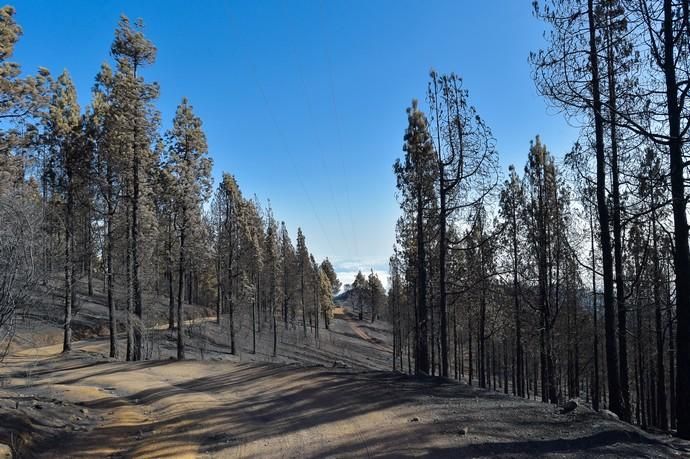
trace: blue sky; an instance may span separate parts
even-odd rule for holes
[[[121,13],[145,20],[146,34],[158,48],[158,61],[144,72],[146,79],[159,82],[162,93],[158,104],[166,130],[181,98],[187,96],[204,122],[216,178],[225,170],[236,175],[243,192],[270,201],[277,217],[286,222],[294,238],[297,226],[303,227],[308,245],[317,258],[330,257],[346,283],[357,269],[385,272],[394,237],[394,226],[398,213],[392,164],[400,155],[407,108],[412,98],[423,99],[430,68],[463,76],[472,103],[494,131],[504,172],[511,162],[523,168],[530,140],[538,133],[557,158],[569,149],[577,134],[537,93],[530,76],[528,53],[543,46],[542,24],[531,16],[531,0],[476,1],[346,0],[293,1],[82,1],[16,1],[17,19],[25,32],[13,56],[28,73],[43,65],[56,74],[68,68],[85,106],[100,63],[107,60],[114,29]]]

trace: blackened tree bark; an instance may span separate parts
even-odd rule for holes
[[[607,371],[609,394],[609,408],[618,415],[622,415],[622,406],[617,347],[616,342],[615,310],[613,290],[613,266],[611,237],[609,227],[609,212],[606,193],[606,159],[604,143],[604,121],[602,113],[601,88],[599,73],[599,62],[595,14],[595,8],[593,0],[588,0],[589,59],[591,70],[591,81],[592,107],[595,130],[596,174],[596,193],[602,255],[602,265],[604,289],[604,301]]]
[[[663,70],[665,80],[669,139],[668,144],[670,159],[670,175],[673,217],[674,223],[674,260],[676,279],[676,306],[677,314],[676,349],[676,387],[685,388],[676,392],[677,431],[680,437],[690,440],[690,390],[686,390],[690,385],[690,248],[688,242],[688,228],[684,179],[683,146],[681,127],[682,110],[678,99],[680,90],[676,75],[674,49],[675,36],[673,27],[674,9],[672,0],[664,0],[663,9],[663,38],[664,43]]]
[[[185,356],[184,331],[183,299],[185,272],[185,265],[186,219],[186,212],[183,208],[182,213],[182,224],[180,228],[180,235],[179,239],[180,243],[179,252],[177,304],[177,360],[184,360]]]

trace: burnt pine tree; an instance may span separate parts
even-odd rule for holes
[[[342,285],[338,278],[336,273],[332,264],[328,258],[327,258],[322,261],[321,265],[321,269],[327,277],[332,287],[332,295],[337,295],[339,292]]]
[[[327,259],[321,263],[319,271],[320,275],[319,298],[319,302],[324,321],[324,326],[327,331],[330,327],[330,322],[332,318],[334,306],[333,291],[338,287],[334,287],[332,279],[324,269],[324,263]],[[336,282],[339,282],[336,277]]]
[[[377,274],[374,273],[372,269],[367,279],[367,283],[371,313],[371,322],[373,323],[380,313],[384,303],[385,297],[385,291],[381,282]]]
[[[152,104],[158,95],[158,85],[146,83],[140,75],[142,67],[152,64],[156,57],[156,47],[143,35],[143,23],[140,19],[133,23],[124,14],[119,22],[111,48],[111,52],[117,63],[116,83],[119,96],[116,106],[119,112],[116,116],[126,123],[127,132],[123,134],[124,149],[128,159],[128,169],[126,173],[128,204],[127,222],[129,227],[127,252],[128,332],[127,360],[139,360],[142,356],[143,302],[141,274],[141,248],[142,230],[140,226],[142,208],[145,194],[141,187],[146,187],[147,172],[153,166],[151,147],[152,136],[158,124],[158,115]],[[136,327],[134,323],[132,312],[136,318]]]
[[[297,271],[299,278],[300,304],[302,316],[303,328],[303,332],[305,339],[307,336],[307,318],[305,297],[306,293],[308,271],[310,267],[309,256],[305,238],[300,227],[298,228],[297,237],[296,253],[297,261]]]
[[[228,315],[228,325],[230,340],[230,354],[236,354],[235,323],[237,296],[237,281],[241,273],[239,268],[240,250],[240,234],[242,230],[243,220],[242,212],[243,200],[241,192],[233,175],[225,173],[217,189],[215,196],[219,214],[219,241],[217,246],[222,256],[221,262],[216,267],[222,271],[216,276],[222,279],[221,291],[223,295],[222,302],[225,310]]]
[[[520,275],[522,251],[521,238],[522,216],[525,204],[525,192],[523,183],[515,171],[515,167],[511,165],[509,169],[509,178],[506,180],[500,195],[500,206],[499,211],[503,221],[505,242],[509,252],[510,268],[512,283],[511,295],[513,300],[515,337],[514,355],[516,372],[515,379],[515,393],[521,397],[525,397],[524,364],[524,353],[522,337],[522,316],[520,296]]]
[[[690,10],[687,1],[667,0],[645,0],[635,4],[634,18],[643,31],[643,48],[646,58],[645,67],[653,76],[638,90],[638,97],[646,103],[642,121],[630,116],[625,117],[625,127],[651,140],[668,153],[673,223],[673,252],[676,292],[676,377],[675,386],[680,389],[676,394],[674,411],[677,417],[677,430],[680,437],[690,440],[690,391],[681,389],[690,387],[690,247],[688,239],[687,199],[685,178],[687,163],[684,156],[684,149],[689,140],[690,119],[688,115],[689,105],[686,97],[690,88]],[[657,123],[645,123],[651,118],[661,121]]]
[[[415,367],[417,373],[426,374],[430,373],[429,348],[429,336],[427,287],[427,262],[426,249],[427,227],[426,210],[434,196],[433,189],[435,171],[433,142],[429,132],[427,119],[423,112],[419,110],[417,101],[413,99],[411,107],[407,109],[408,119],[408,126],[405,132],[403,149],[405,156],[403,160],[397,160],[394,166],[397,182],[397,187],[401,195],[401,206],[404,212],[410,212],[415,217],[416,271],[416,291],[415,298],[416,326]]]
[[[176,210],[177,201],[176,180],[173,163],[169,161],[163,161],[158,174],[157,186],[159,191],[157,198],[159,217],[158,221],[159,227],[159,233],[162,239],[165,266],[165,280],[167,285],[168,299],[168,329],[172,331],[175,327],[176,308],[175,297],[175,269],[177,257],[179,250],[176,250],[178,239],[176,232],[178,214]]]
[[[656,349],[656,381],[654,381],[656,388],[656,403],[657,409],[656,418],[658,427],[664,430],[668,430],[668,423],[666,381],[664,359],[665,351],[664,346],[666,326],[662,314],[664,306],[662,296],[663,279],[662,266],[663,248],[659,242],[662,238],[660,234],[660,222],[665,217],[663,208],[659,205],[666,200],[665,191],[667,181],[662,172],[661,162],[653,149],[648,148],[640,166],[639,189],[639,196],[649,197],[648,210],[648,229],[652,243],[651,251],[652,269],[651,277],[652,291],[652,299],[654,306],[655,340]],[[671,366],[675,362],[670,362]]]
[[[440,363],[442,376],[447,377],[449,368],[448,337],[448,287],[447,260],[451,242],[448,237],[448,227],[452,220],[452,216],[469,212],[489,194],[495,185],[497,153],[494,148],[494,140],[490,130],[469,102],[468,90],[464,89],[462,79],[455,74],[441,75],[432,70],[427,91],[427,98],[429,105],[429,129],[433,137],[436,186],[438,198],[438,274],[438,299],[440,322]]]
[[[531,145],[527,164],[525,170],[527,202],[525,208],[525,219],[528,229],[530,250],[537,272],[537,291],[539,315],[539,340],[542,402],[557,403],[557,395],[553,340],[553,331],[554,314],[558,307],[558,298],[553,296],[553,277],[552,268],[556,263],[555,258],[559,256],[556,245],[560,229],[558,219],[558,196],[556,170],[552,157],[538,137]]]
[[[92,95],[91,109],[87,121],[87,133],[93,153],[92,174],[96,215],[103,219],[102,248],[104,284],[109,321],[110,348],[109,353],[111,358],[119,358],[117,342],[117,319],[115,303],[115,285],[114,262],[116,241],[115,230],[117,214],[122,198],[124,181],[121,173],[124,159],[122,135],[124,131],[123,126],[123,117],[117,115],[117,105],[114,74],[110,66],[104,63],[97,75]]]
[[[84,150],[82,140],[80,108],[78,104],[76,91],[68,73],[63,71],[53,86],[53,92],[45,120],[48,143],[53,151],[51,156],[53,172],[56,182],[56,188],[61,194],[62,217],[64,234],[64,327],[63,352],[69,352],[72,348],[72,327],[71,323],[76,295],[75,286],[75,207],[78,196],[78,189],[86,177],[81,168],[88,167],[88,159],[83,156]]]
[[[624,140],[619,130],[617,114],[620,106],[626,105],[626,101],[621,95],[629,93],[630,70],[635,61],[629,39],[628,22],[621,4],[618,0],[608,0],[595,7],[599,35],[604,63],[602,67],[605,76],[601,86],[607,88],[607,99],[602,98],[602,102],[607,107],[605,120],[608,133],[608,162],[611,179],[610,189],[612,230],[614,257],[616,294],[616,302],[618,317],[618,342],[621,396],[621,418],[629,422],[631,415],[628,359],[627,328],[626,283],[623,264],[623,249],[624,230],[622,221],[623,207],[621,179],[621,164],[623,164]]]
[[[270,324],[272,332],[273,344],[273,356],[277,356],[277,307],[279,299],[280,280],[279,277],[279,251],[278,224],[274,216],[270,206],[267,211],[266,222],[266,229],[264,243],[264,267],[265,271],[268,307],[270,312]]]
[[[183,290],[189,249],[187,244],[195,225],[199,224],[202,203],[207,199],[211,186],[211,161],[208,155],[206,137],[202,129],[202,122],[193,112],[192,107],[184,97],[182,102],[177,108],[172,129],[167,133],[168,151],[168,160],[172,175],[175,179],[175,211],[177,215],[176,226],[179,242],[177,304],[177,358],[181,360],[185,358],[184,339]]]
[[[260,291],[261,286],[260,277],[263,263],[262,254],[262,245],[264,236],[263,231],[263,224],[261,215],[261,211],[257,198],[252,200],[246,201],[243,207],[243,220],[241,244],[242,251],[241,256],[243,287],[242,291],[243,297],[247,303],[251,305],[252,335],[252,353],[256,353],[256,335],[260,326],[257,316],[261,296]]]
[[[367,280],[360,270],[357,274],[352,284],[351,293],[354,298],[355,302],[355,306],[358,311],[358,320],[363,320],[364,314],[363,312],[364,308],[364,301],[367,296],[368,286]]]
[[[295,316],[294,307],[292,305],[294,298],[295,286],[293,282],[296,270],[295,268],[296,262],[295,250],[289,235],[285,222],[283,221],[280,226],[279,234],[280,242],[280,271],[282,315],[285,329],[287,330],[290,320],[294,327]]]
[[[557,106],[574,116],[584,113],[594,122],[594,148],[596,167],[596,194],[600,244],[602,252],[602,268],[604,293],[605,333],[609,404],[611,410],[620,416],[624,416],[616,335],[616,314],[614,298],[613,246],[611,240],[610,217],[607,188],[607,160],[605,138],[604,100],[603,100],[600,56],[602,52],[602,41],[600,35],[600,17],[597,12],[599,1],[587,0],[586,4],[578,0],[548,1],[543,4],[535,2],[535,14],[551,26],[547,37],[550,47],[530,55],[535,81],[540,92]]]

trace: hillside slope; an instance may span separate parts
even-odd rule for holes
[[[60,343],[36,347],[18,346],[0,367],[0,443],[11,444],[19,456],[32,457],[407,457],[428,455],[435,457],[682,457],[690,454],[687,444],[648,435],[635,428],[581,407],[569,414],[560,414],[555,407],[491,392],[436,378],[416,378],[389,372],[391,366],[388,324],[358,322],[350,312],[339,308],[330,331],[323,330],[318,344],[310,333],[305,340],[301,327],[281,331],[277,356],[272,356],[272,332],[266,327],[257,336],[256,353],[252,353],[252,336],[246,318],[241,319],[238,356],[228,354],[226,329],[208,319],[189,320],[192,338],[189,354],[199,360],[173,361],[174,335],[166,330],[152,330],[156,360],[130,363],[107,359],[107,337],[95,337],[77,342],[73,354],[62,356]]]

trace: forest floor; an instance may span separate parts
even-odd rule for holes
[[[280,331],[277,356],[272,357],[272,334],[268,326],[257,335],[256,352],[245,323],[241,322],[237,355],[229,355],[223,325],[207,319],[190,319],[191,338],[188,356],[196,360],[174,361],[174,333],[155,329],[149,337],[152,361],[124,362],[107,358],[108,337],[98,336],[76,342],[72,353],[63,356],[59,332],[54,326],[38,331],[20,330],[18,342],[0,366],[0,443],[9,444],[20,457],[289,457],[553,457],[690,457],[690,445],[669,437],[655,436],[580,406],[573,412],[561,415],[556,407],[437,378],[417,378],[390,372],[390,333],[386,323],[357,321],[349,311],[339,310],[328,331],[322,330],[318,346],[310,333],[305,341],[301,328]]]

